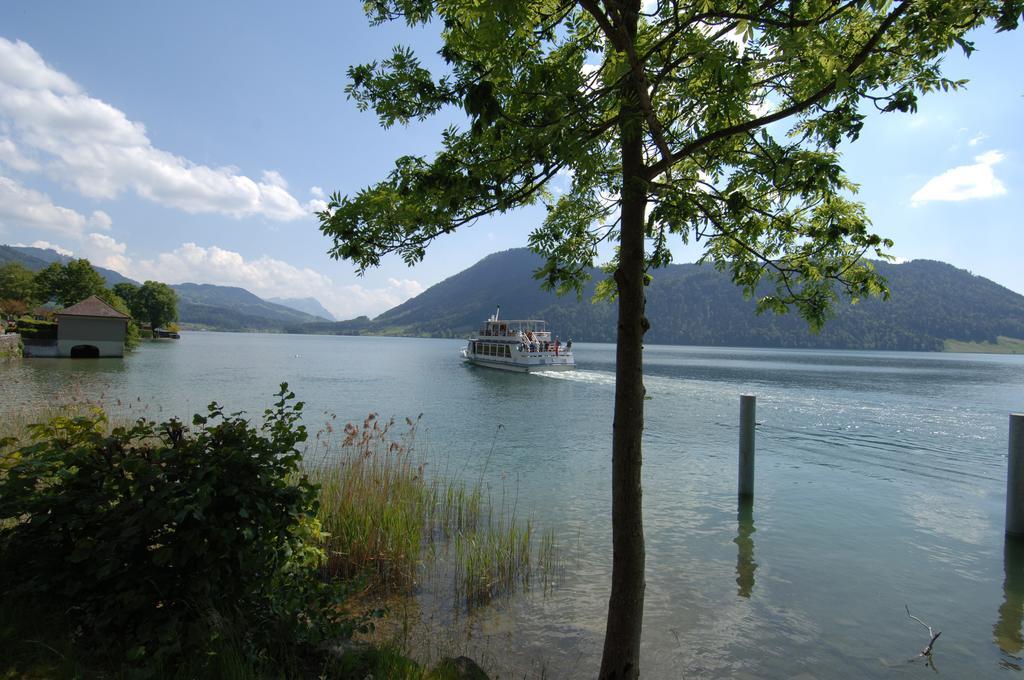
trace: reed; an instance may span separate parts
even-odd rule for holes
[[[391,437],[394,420],[383,422],[371,413],[360,428],[350,424],[343,429],[344,437],[336,446],[330,427],[318,433],[313,445],[313,456],[307,455],[304,472],[309,479],[320,486],[320,508],[318,516],[326,536],[324,547],[327,557],[323,568],[326,576],[346,578],[368,575],[374,585],[385,590],[409,587],[414,582],[425,528],[424,517],[429,514],[430,486],[424,479],[423,465],[414,463],[411,453],[415,439],[416,423],[410,420],[408,432],[396,439]]]
[[[406,429],[397,433],[394,420],[383,421],[372,413],[358,426],[348,423],[339,434],[330,422],[316,434],[307,452],[304,473],[321,488],[319,520],[326,535],[324,576],[347,578],[364,577],[368,591],[382,593],[411,592],[419,579],[452,576],[455,601],[471,609],[497,597],[530,586],[535,569],[548,588],[557,572],[558,552],[553,530],[544,533],[535,552],[536,534],[532,520],[517,520],[515,504],[492,502],[481,475],[473,486],[451,476],[430,473],[416,448],[418,420],[405,419]]]
[[[30,425],[50,422],[56,418],[72,418],[80,416],[92,416],[101,411],[104,415],[108,428],[131,425],[140,418],[150,420],[164,417],[161,408],[152,408],[139,397],[134,400],[108,399],[104,393],[90,396],[76,383],[64,387],[59,401],[55,401],[44,404],[14,404],[5,409],[4,417],[0,421],[0,440],[14,440],[14,446],[27,445],[32,440]]]

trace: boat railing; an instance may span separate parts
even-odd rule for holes
[[[557,350],[552,346],[546,349],[540,348],[532,350],[527,347],[523,350],[524,353],[531,356],[536,355],[545,355],[558,356],[571,355],[572,353],[571,349],[567,349],[563,344]]]

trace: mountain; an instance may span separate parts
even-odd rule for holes
[[[852,349],[941,350],[946,340],[995,343],[999,337],[1024,338],[1024,297],[990,281],[938,261],[918,260],[902,264],[874,263],[879,272],[886,277],[893,297],[888,301],[869,299],[854,305],[842,303],[819,335],[812,334],[796,313],[756,315],[754,301],[746,299],[726,274],[706,265],[682,264],[656,270],[648,292],[647,313],[652,325],[645,341],[662,344]],[[348,334],[381,334],[450,337],[466,337],[500,305],[503,318],[545,318],[562,338],[602,342],[615,341],[615,305],[590,302],[595,282],[605,275],[595,269],[582,301],[542,291],[532,275],[542,260],[526,249],[516,249],[492,255],[372,320],[363,318],[335,324],[307,324],[292,330]]]
[[[207,284],[185,283],[170,286],[177,292],[179,299],[179,319],[182,324],[205,327],[210,329],[236,331],[245,330],[279,330],[297,325],[324,321],[316,316],[264,300],[242,288]]]
[[[28,253],[17,247],[5,245],[0,245],[0,264],[6,264],[12,262],[18,263],[33,271],[38,271],[46,267],[48,262]]]
[[[9,262],[18,262],[36,273],[55,261],[64,264],[76,258],[60,254],[53,250],[33,247],[0,245],[0,265]],[[128,278],[113,270],[93,265],[94,269],[104,278],[108,287],[120,283],[130,283],[134,285],[140,285],[135,281]]]
[[[1024,297],[988,280],[939,261],[918,260],[902,264],[874,263],[879,272],[886,277],[893,297],[888,301],[869,299],[854,305],[841,302],[821,333],[815,336],[795,313],[756,315],[753,301],[745,298],[726,273],[707,266],[683,264],[656,270],[647,295],[647,314],[653,324],[645,339],[650,343],[693,345],[902,350],[941,350],[947,345],[962,348],[972,343],[1014,345],[1012,339],[1024,340]],[[615,341],[615,305],[590,302],[596,281],[605,275],[595,269],[581,301],[541,290],[532,273],[541,266],[541,258],[524,248],[489,255],[476,264],[373,319],[365,317],[339,322],[324,321],[327,313],[314,298],[283,300],[289,306],[262,299],[241,288],[189,283],[172,286],[179,294],[179,316],[181,324],[230,331],[258,330],[355,335],[395,335],[445,337],[467,337],[500,305],[502,318],[545,318],[562,338],[598,342]],[[65,262],[70,259],[51,250],[0,245],[0,264],[13,260],[37,271],[54,261]],[[97,267],[110,284],[129,280],[118,273]],[[301,311],[291,306],[299,302],[316,304]]]
[[[337,321],[334,315],[324,308],[318,300],[312,297],[298,298],[282,298],[273,297],[265,299],[269,302],[280,305],[315,316],[327,321]]]
[[[184,325],[231,331],[260,330],[279,331],[302,324],[321,322],[332,318],[312,297],[295,302],[311,303],[324,314],[307,313],[290,305],[277,304],[264,300],[241,288],[206,284],[185,283],[171,286],[179,296],[179,322]],[[32,247],[0,245],[0,263],[17,262],[34,271],[40,271],[53,262],[66,263],[74,258],[60,254],[53,250]],[[136,285],[140,284],[115,271],[94,265],[94,269],[103,276],[109,286],[125,282]]]

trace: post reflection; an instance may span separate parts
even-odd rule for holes
[[[1002,651],[1018,657],[1024,647],[1024,638],[1021,631],[1024,614],[1024,539],[1007,536],[1004,543],[1004,567],[1003,602],[998,611],[998,619],[993,628],[994,641]]]
[[[753,535],[756,531],[753,516],[753,501],[749,498],[740,498],[737,515],[738,525],[737,537],[733,540],[738,545],[736,572],[737,576],[738,596],[749,599],[755,583],[755,572],[758,566],[754,559],[754,544]]]

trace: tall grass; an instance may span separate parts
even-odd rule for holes
[[[388,590],[408,587],[414,582],[425,528],[424,518],[429,512],[429,487],[423,478],[424,466],[413,462],[411,454],[415,440],[416,424],[409,419],[409,430],[397,440],[391,436],[394,421],[382,422],[372,413],[359,428],[351,424],[345,425],[342,442],[335,444],[332,427],[317,434],[312,457],[307,452],[305,472],[309,479],[320,486],[320,509],[318,517],[327,536],[324,547],[327,557],[324,567],[326,575],[337,577],[369,576],[375,586]]]
[[[99,411],[104,413],[109,428],[130,425],[140,418],[150,419],[163,418],[162,408],[151,409],[150,404],[142,401],[141,397],[131,400],[124,401],[120,399],[109,400],[103,392],[96,395],[89,394],[77,382],[62,387],[59,399],[43,404],[10,404],[3,407],[3,416],[0,420],[0,439],[10,438],[23,445],[31,441],[30,425],[49,422],[58,417],[69,418],[94,415]]]
[[[319,520],[326,535],[323,547],[326,557],[322,569],[324,578],[363,579],[368,590],[376,594],[411,593],[424,578],[451,578],[452,597],[468,609],[529,586],[538,576],[546,592],[559,577],[561,556],[552,531],[544,533],[538,542],[532,519],[519,520],[514,503],[492,502],[484,480],[487,464],[473,483],[431,471],[417,447],[417,429],[421,420],[405,418],[403,428],[372,413],[359,425],[349,423],[338,431],[332,420],[309,441],[302,473],[320,487]],[[61,416],[86,415],[106,405],[110,427],[150,415],[145,402],[109,403],[79,397],[57,404],[9,413],[0,424],[0,440],[11,436],[22,446],[30,441],[29,425]]]
[[[416,448],[418,420],[406,419],[404,431],[397,433],[394,419],[383,421],[372,413],[359,426],[347,424],[339,435],[330,424],[318,433],[307,452],[305,474],[321,487],[320,523],[327,534],[325,576],[365,577],[369,589],[382,594],[412,591],[420,578],[451,576],[454,599],[470,609],[530,585],[534,573],[540,574],[547,588],[558,573],[559,552],[552,531],[544,534],[536,551],[533,521],[517,519],[514,505],[493,502],[485,490],[483,473],[473,486],[453,477],[430,473]]]

